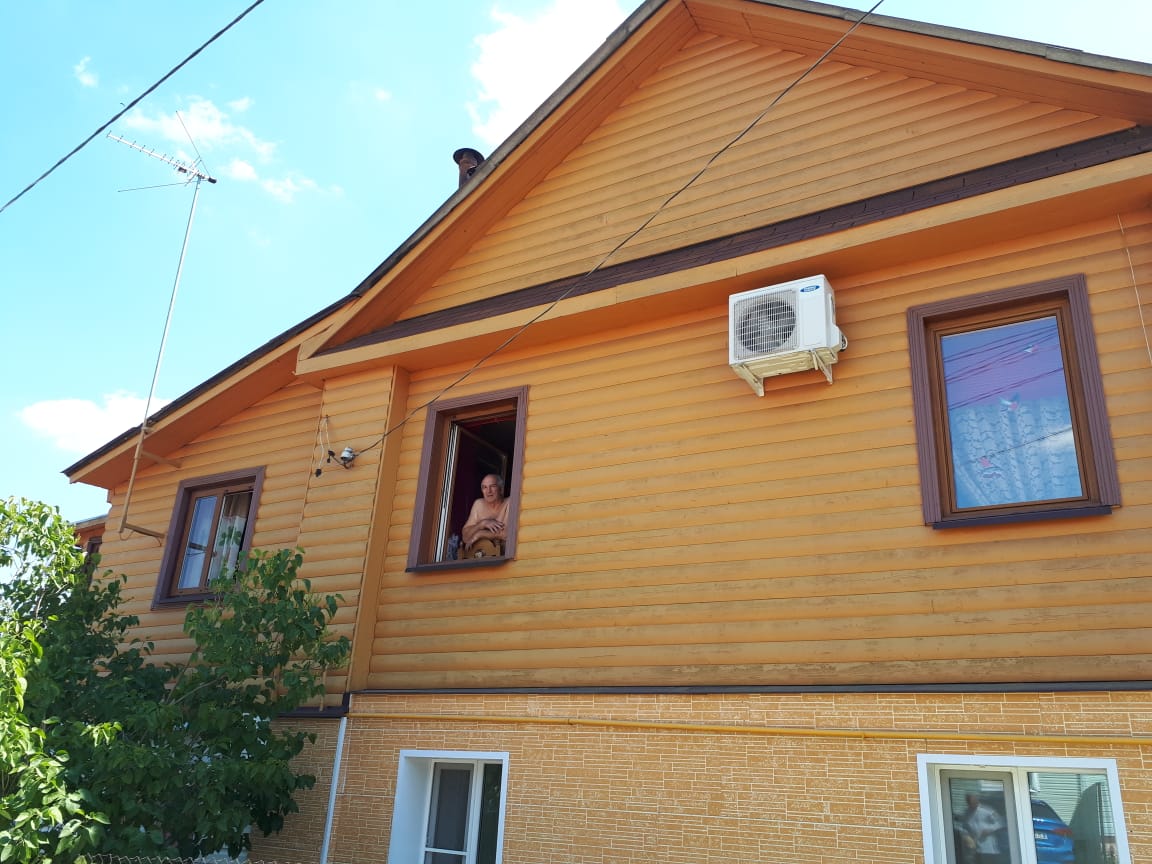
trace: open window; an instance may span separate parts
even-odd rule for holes
[[[234,566],[250,546],[264,470],[259,468],[184,481],[179,484],[172,518],[165,542],[165,549],[155,599],[157,605],[185,602],[209,596],[211,581]]]
[[[409,568],[495,563],[514,558],[517,532],[518,502],[524,445],[527,388],[518,388],[476,396],[440,401],[429,407],[421,460],[421,468],[408,563]],[[495,558],[458,561],[462,530],[473,504],[481,495],[481,482],[486,475],[496,475],[503,483],[503,495],[509,499],[503,554]]]
[[[938,528],[1007,521],[1107,513],[1121,501],[1084,278],[1075,276],[916,307],[908,311],[913,390],[923,507],[926,523]]]

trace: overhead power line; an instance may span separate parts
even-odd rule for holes
[[[27,193],[138,104],[209,46],[261,4],[265,0],[256,0],[252,4],[216,33],[119,112],[112,117],[74,148],[12,198],[0,207],[0,214]]]

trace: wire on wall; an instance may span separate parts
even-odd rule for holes
[[[782,90],[742,129],[709,158],[702,167],[676,189],[645,219],[558,296],[511,334],[501,343],[477,360],[473,365],[429,399],[413,409],[378,438],[357,452],[364,453],[381,445],[389,436],[405,426],[415,415],[429,407],[469,378],[482,366],[513,343],[527,330],[555,309],[558,304],[566,299],[590,277],[597,272],[623,248],[643,231],[681,195],[706,173],[721,156],[745,137],[794,89],[820,67],[837,48],[883,4],[884,0],[878,1],[864,13],[827,49],[796,78]]]
[[[1134,292],[1141,330],[1144,340],[1149,359],[1149,365],[1152,366],[1152,343],[1149,338],[1148,327],[1144,318],[1142,301],[1139,289],[1134,265],[1122,217],[1117,213],[1117,218],[1124,250],[1127,258],[1132,286]]]

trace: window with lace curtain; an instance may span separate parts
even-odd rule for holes
[[[1119,491],[1085,282],[1082,276],[1069,277],[915,307],[908,312],[915,415],[925,522],[937,527],[1108,513],[1119,501]]]
[[[211,581],[235,567],[242,554],[248,550],[263,477],[263,469],[259,468],[184,481],[178,486],[176,504],[165,542],[165,551],[155,599],[156,604],[183,602],[209,596]]]

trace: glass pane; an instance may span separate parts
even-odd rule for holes
[[[944,336],[941,341],[953,475],[957,509],[1076,498],[1083,494],[1057,317],[1047,317]]]
[[[1014,851],[1018,846],[1014,836],[1011,802],[1012,788],[1010,777],[995,778],[978,776],[941,776],[944,783],[944,804],[951,835],[948,845],[948,864],[1006,864],[1019,860]]]
[[[223,570],[226,572],[234,568],[238,559],[244,535],[253,493],[249,491],[227,493],[223,500],[222,509],[213,546],[214,552],[208,575],[209,581],[215,579]]]
[[[463,852],[466,848],[469,803],[472,772],[471,766],[437,764],[434,771],[432,795],[430,807],[426,840],[426,846],[439,852],[448,851]],[[434,857],[430,862],[439,862]]]
[[[1030,772],[1028,776],[1034,844],[1038,864],[1111,864],[1117,860],[1115,829],[1106,779],[1103,773]]]
[[[502,769],[501,764],[485,764],[483,768],[479,825],[476,864],[495,864],[500,816]]]
[[[182,589],[193,589],[201,586],[211,527],[217,499],[213,494],[195,499],[189,525],[187,542],[184,551],[177,588]]]
[[[451,533],[452,503],[454,499],[457,457],[459,445],[460,427],[454,422],[449,426],[446,444],[444,475],[438,512],[436,549],[434,560],[441,561],[455,559],[460,543],[459,535]]]

